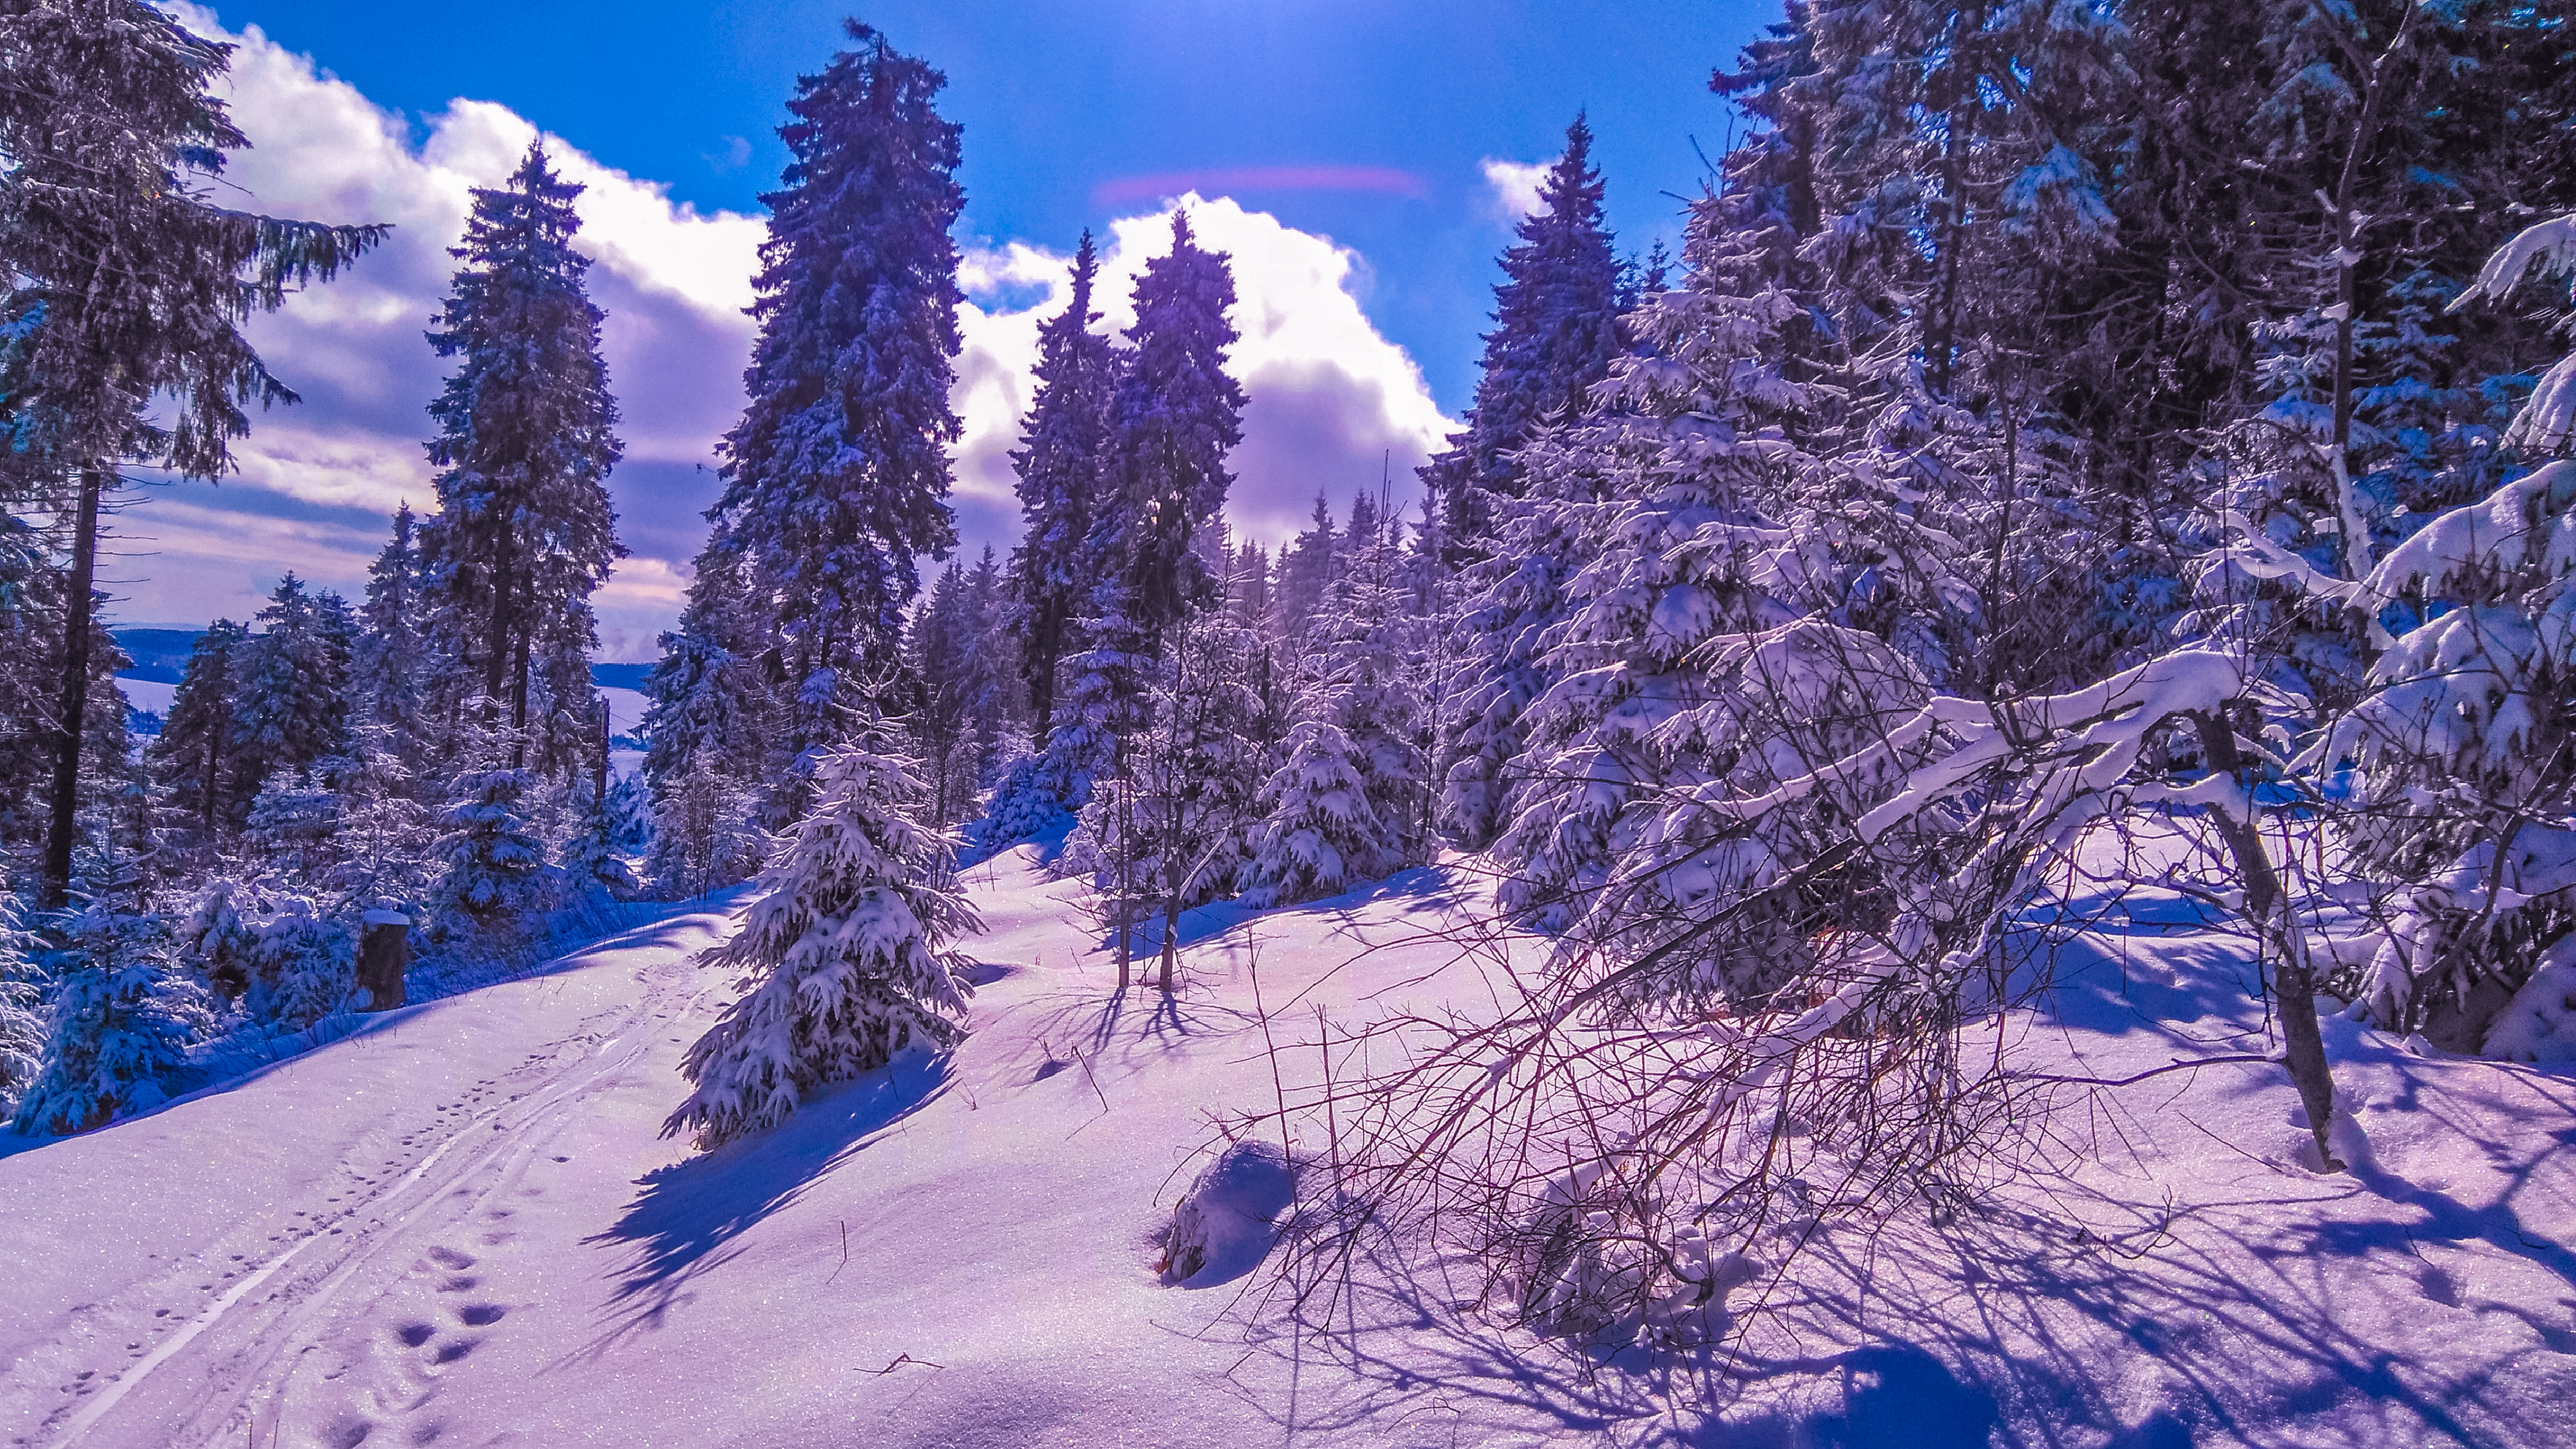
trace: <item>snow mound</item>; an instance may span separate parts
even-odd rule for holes
[[[1230,1144],[1198,1177],[1177,1207],[1165,1241],[1163,1281],[1191,1287],[1215,1286],[1244,1276],[1260,1263],[1272,1244],[1278,1220],[1294,1200],[1294,1169],[1283,1148],[1266,1142],[1246,1140]]]
[[[2486,1055],[2494,1059],[2539,1064],[2576,1063],[2576,936],[2564,937],[2543,953],[2531,976],[2515,994],[2490,1029],[2484,1044]]]

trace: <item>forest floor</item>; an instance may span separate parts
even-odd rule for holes
[[[1436,1257],[1380,1264],[1328,1322],[1304,1318],[1259,1274],[1205,1290],[1160,1285],[1154,1236],[1230,1111],[1262,1111],[1326,1069],[1317,1032],[1401,1008],[1484,1003],[1484,967],[1450,940],[1485,900],[1458,862],[1295,911],[1192,913],[1181,994],[1114,993],[1098,929],[1021,849],[968,876],[984,921],[973,1035],[947,1059],[914,1058],[809,1102],[783,1129],[703,1156],[657,1134],[683,1093],[679,1057],[728,1000],[732,982],[693,959],[729,926],[721,911],[680,916],[597,943],[527,977],[374,1017],[357,1033],[147,1116],[0,1156],[0,1444],[126,1446],[576,1445],[805,1446],[1669,1444],[1775,1446],[2569,1445],[2576,1434],[2576,1079],[2544,1069],[2421,1056],[2342,1021],[2327,1023],[2338,1075],[2370,1140],[2355,1173],[2322,1178],[2300,1167],[2292,1089],[2263,1063],[2172,1072],[2111,1093],[2068,1087],[2008,1145],[2012,1164],[1973,1213],[1827,1230],[1761,1291],[1777,1311],[1718,1361],[1582,1355],[1480,1316],[1467,1265]],[[2061,951],[2058,988],[1998,1043],[2024,1071],[2109,1078],[2262,1045],[2241,948],[2176,899],[2137,895],[2118,926]]]

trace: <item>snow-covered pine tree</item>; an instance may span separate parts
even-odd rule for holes
[[[1243,661],[1258,648],[1256,640],[1221,611],[1183,614],[1166,634],[1171,657],[1149,692],[1150,724],[1132,744],[1131,800],[1096,800],[1097,813],[1128,807],[1136,837],[1130,889],[1158,904],[1163,922],[1158,986],[1167,995],[1175,989],[1180,913],[1229,892],[1245,856],[1263,774],[1256,730],[1260,700],[1242,677]]]
[[[246,885],[218,875],[205,885],[176,933],[176,958],[226,995],[238,995],[240,1007],[250,1020],[284,1031],[298,1031],[348,1004],[355,985],[356,934],[350,923],[355,911],[337,916],[295,884],[274,881]]]
[[[593,642],[587,600],[623,553],[604,483],[622,452],[600,344],[601,312],[589,301],[584,278],[590,262],[571,246],[580,225],[573,204],[584,188],[559,178],[538,141],[503,186],[474,189],[465,243],[451,252],[462,263],[429,337],[437,353],[458,363],[430,410],[439,431],[427,447],[437,474],[439,513],[420,529],[428,652],[451,665],[449,716],[480,734],[505,728],[516,741],[512,768],[524,765],[530,740],[551,734],[550,721],[530,721],[531,685],[539,670],[567,649],[583,655]],[[486,717],[468,722],[458,708],[466,691],[486,701]],[[457,759],[485,753],[479,740],[455,742],[443,755]]]
[[[483,757],[454,777],[432,855],[443,869],[435,888],[434,928],[441,934],[505,931],[544,904],[551,890],[543,844],[530,828],[529,809],[532,790],[528,770],[511,762],[521,751],[506,727],[484,742]]]
[[[1325,497],[1318,492],[1310,526],[1283,549],[1277,569],[1276,602],[1277,627],[1283,642],[1300,651],[1339,571],[1339,534]]]
[[[242,789],[256,791],[275,779],[307,774],[316,762],[344,746],[350,670],[356,627],[345,602],[333,593],[310,594],[306,583],[289,570],[256,618],[261,630],[237,646],[239,664],[230,715]]]
[[[1505,280],[1495,285],[1494,329],[1485,335],[1480,378],[1465,430],[1448,439],[1450,446],[1421,471],[1425,485],[1439,500],[1453,568],[1490,556],[1495,540],[1495,498],[1520,497],[1526,489],[1512,455],[1542,423],[1583,413],[1592,387],[1607,377],[1610,362],[1627,347],[1619,331],[1619,266],[1601,210],[1605,187],[1589,156],[1593,133],[1580,112],[1566,131],[1566,146],[1542,183],[1537,210],[1517,224],[1517,242],[1500,258]]]
[[[969,675],[976,704],[969,722],[968,747],[972,756],[977,787],[989,786],[1005,752],[1026,735],[1031,722],[1029,697],[1024,676],[1009,580],[989,543],[966,579],[966,613],[971,635]]]
[[[233,621],[219,618],[194,641],[169,713],[149,751],[153,767],[165,782],[171,813],[178,818],[176,832],[201,853],[212,849],[224,835],[238,829],[256,785],[245,783],[233,712],[238,673],[247,663],[247,628]]]
[[[1362,749],[1326,719],[1306,719],[1292,725],[1284,746],[1285,759],[1265,784],[1261,795],[1262,817],[1251,833],[1248,856],[1239,870],[1238,883],[1244,904],[1260,910],[1334,896],[1391,873],[1403,863],[1403,838],[1397,823],[1382,818],[1369,796]]]
[[[1215,602],[1218,591],[1194,545],[1220,514],[1234,477],[1226,468],[1227,454],[1240,439],[1245,393],[1225,369],[1225,353],[1239,336],[1227,317],[1236,297],[1228,257],[1197,246],[1185,212],[1174,212],[1171,251],[1148,261],[1133,290],[1136,321],[1127,333],[1133,351],[1116,382],[1111,433],[1114,497],[1101,502],[1085,546],[1122,582],[1122,615],[1137,631],[1142,653],[1159,655],[1161,632],[1183,612]]]
[[[991,708],[977,665],[976,622],[972,614],[963,566],[952,563],[939,577],[907,630],[904,653],[913,699],[903,724],[931,793],[927,823],[944,830],[970,812],[977,793],[978,771],[970,736],[979,712]]]
[[[626,899],[634,895],[639,883],[622,845],[614,795],[602,798],[591,779],[580,779],[568,785],[566,834],[558,851],[557,865],[566,894],[575,899]]]
[[[766,753],[759,733],[776,708],[755,648],[758,627],[744,593],[740,559],[726,546],[721,530],[701,553],[678,628],[661,636],[662,653],[643,689],[651,702],[641,726],[647,747],[644,774],[652,793],[657,840],[646,873],[656,889],[668,896],[693,896],[743,880],[759,866],[756,830],[748,823]]]
[[[404,749],[413,748],[424,732],[421,712],[427,700],[424,675],[432,663],[422,633],[422,562],[418,545],[416,517],[405,501],[394,516],[391,537],[370,567],[364,597],[357,611],[358,637],[351,667],[349,711],[355,723],[381,727]]]
[[[2362,1008],[2386,1026],[2422,1030],[2445,1048],[2550,1060],[2576,1059],[2576,1014],[2565,1006],[2573,980],[2562,943],[2576,902],[2576,713],[2565,703],[2576,672],[2576,635],[2564,623],[2576,604],[2576,353],[2548,371],[2504,439],[2535,467],[2475,502],[2445,512],[2389,553],[2351,600],[2372,608],[2398,602],[2422,622],[2398,637],[2369,670],[2369,691],[2310,757],[2320,765],[2353,760],[2359,783],[2347,821],[2366,864],[2404,883],[2397,926],[2360,986]],[[2576,276],[2576,213],[2528,227],[2502,248],[2455,305],[2502,300],[2534,269]]]
[[[38,939],[22,927],[19,902],[13,893],[0,893],[0,1121],[14,1115],[18,1102],[39,1073],[47,1032],[47,1025],[42,974],[37,962]]]
[[[212,1024],[203,995],[173,964],[168,925],[161,917],[136,908],[130,890],[108,890],[94,896],[61,928],[66,948],[48,952],[45,968],[53,983],[41,1067],[17,1103],[12,1126],[23,1135],[60,1135],[81,1132],[167,1100],[163,1079],[181,1065],[186,1046]]]
[[[102,498],[120,482],[122,461],[149,461],[188,477],[219,479],[232,469],[231,442],[248,431],[247,402],[292,403],[297,395],[263,365],[240,326],[252,314],[275,310],[292,290],[329,277],[384,235],[383,227],[335,227],[260,216],[214,196],[226,153],[248,144],[212,91],[228,65],[230,47],[206,40],[143,0],[78,0],[13,10],[0,104],[0,271],[9,278],[0,323],[13,337],[4,357],[12,472],[41,487],[67,542],[51,720],[52,764],[41,904],[56,909],[69,903],[94,655],[94,582]]]
[[[703,1150],[776,1125],[793,1112],[804,1095],[885,1064],[914,1043],[935,1049],[951,1046],[963,1033],[969,993],[965,959],[947,946],[977,928],[976,917],[953,881],[953,838],[919,820],[928,790],[882,723],[870,722],[820,757],[815,774],[815,806],[783,837],[738,933],[706,954],[705,963],[742,972],[742,995],[688,1051],[683,1069],[694,1090],[664,1124],[664,1136],[689,1133]]]
[[[1074,627],[1101,575],[1100,561],[1085,550],[1095,510],[1108,486],[1110,413],[1120,361],[1111,339],[1090,329],[1099,316],[1091,304],[1098,263],[1091,233],[1085,229],[1074,261],[1067,310],[1041,325],[1035,386],[1019,449],[1012,456],[1024,522],[1024,537],[1012,554],[1009,587],[1022,631],[1022,666],[1040,750],[1052,722],[1060,664],[1075,641]]]
[[[793,156],[783,188],[762,197],[772,212],[753,312],[760,329],[748,375],[749,407],[725,440],[725,489],[712,513],[718,547],[741,560],[757,653],[776,647],[785,684],[777,716],[757,731],[770,750],[766,822],[782,829],[802,811],[814,759],[836,739],[867,684],[896,667],[903,610],[917,591],[916,557],[943,553],[954,542],[948,449],[961,428],[948,400],[959,346],[957,252],[949,231],[961,207],[958,129],[932,107],[946,78],[863,24],[848,21],[851,45],[818,74],[800,77],[781,135]]]

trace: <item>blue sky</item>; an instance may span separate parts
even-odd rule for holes
[[[1324,490],[1343,500],[1391,454],[1400,471],[1467,405],[1499,249],[1509,242],[1511,167],[1546,160],[1578,106],[1589,112],[1623,251],[1677,233],[1677,210],[1730,130],[1706,77],[1777,12],[1776,3],[1367,4],[1338,0],[1156,0],[1096,5],[950,1],[873,6],[862,16],[949,75],[943,110],[964,127],[970,310],[960,403],[970,420],[957,505],[968,546],[1012,541],[1005,446],[1037,317],[1052,309],[1058,266],[1085,225],[1119,240],[1127,269],[1140,266],[1177,191],[1199,196],[1220,244],[1234,246],[1251,322],[1240,357],[1254,398],[1236,503],[1241,526],[1275,538]],[[284,567],[354,590],[393,500],[429,501],[417,444],[438,372],[418,334],[443,285],[466,186],[494,182],[537,131],[594,187],[583,212],[631,449],[615,488],[634,559],[601,601],[607,657],[642,658],[672,610],[713,489],[706,448],[738,406],[745,284],[759,204],[786,159],[773,131],[797,74],[817,68],[840,43],[841,4],[686,5],[460,1],[431,6],[240,0],[190,15],[241,40],[232,99],[254,146],[233,175],[261,208],[331,220],[395,220],[397,244],[256,334],[274,366],[309,397],[305,407],[259,419],[241,479],[157,490],[128,520],[123,617],[176,623],[247,610]]]

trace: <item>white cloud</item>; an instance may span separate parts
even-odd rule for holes
[[[1489,201],[1500,219],[1513,223],[1537,211],[1542,186],[1552,161],[1524,162],[1488,157],[1480,162],[1483,175],[1491,191]]]
[[[1374,488],[1388,469],[1402,498],[1415,493],[1412,470],[1436,452],[1457,425],[1440,413],[1413,358],[1378,332],[1352,292],[1364,266],[1356,252],[1223,197],[1208,200],[1192,194],[1154,212],[1113,220],[1104,242],[1095,303],[1108,330],[1132,326],[1131,289],[1150,258],[1169,253],[1172,211],[1185,206],[1200,245],[1229,254],[1238,299],[1231,317],[1241,335],[1228,360],[1248,396],[1243,442],[1230,460],[1238,478],[1227,508],[1230,519],[1249,536],[1276,543],[1304,525],[1319,490],[1342,512],[1354,491]],[[1016,443],[1036,353],[1036,324],[1067,306],[1070,259],[1015,243],[971,253],[961,278],[971,294],[988,297],[1042,285],[1043,297],[1016,308],[988,310],[970,301],[965,319],[966,353],[960,364],[961,413],[967,425],[959,473],[960,500],[1016,508],[1006,454]]]

